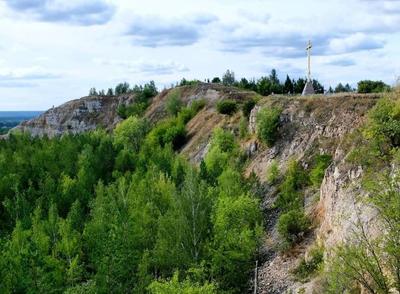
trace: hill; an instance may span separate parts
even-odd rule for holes
[[[262,97],[253,92],[215,84],[201,84],[165,90],[152,99],[144,115],[151,125],[155,126],[171,118],[167,105],[172,96],[178,97],[182,107],[190,107],[196,101],[202,101],[205,105],[187,121],[185,139],[175,150],[200,168],[213,148],[213,130],[220,128],[233,135],[241,151],[236,155],[243,166],[243,175],[248,179],[257,178],[257,185],[253,186],[253,192],[260,197],[264,221],[264,237],[258,247],[256,258],[258,262],[258,293],[282,293],[289,290],[298,293],[320,293],[327,283],[320,269],[322,263],[328,264],[336,249],[345,240],[352,242],[356,240],[354,233],[358,227],[366,228],[371,240],[380,235],[380,221],[375,208],[365,201],[370,192],[365,185],[365,179],[378,172],[376,162],[371,159],[367,164],[362,159],[372,154],[372,149],[364,150],[365,154],[355,156],[358,150],[370,144],[371,137],[363,137],[362,132],[371,122],[371,111],[376,111],[383,95],[339,94],[328,96],[319,95],[308,97],[275,95]],[[87,97],[72,101],[44,113],[40,117],[21,124],[17,129],[30,133],[34,136],[54,136],[69,133],[76,134],[103,127],[110,131],[123,119],[118,114],[118,106],[135,103],[135,95],[123,95],[116,97]],[[294,230],[285,235],[282,215],[291,216],[294,211],[303,213],[295,221]],[[237,111],[229,115],[219,113],[217,104],[228,99],[237,104]],[[262,118],[269,122],[268,128],[274,124],[274,110],[276,114],[275,129],[266,129],[264,138],[260,124]],[[240,109],[250,101],[257,103],[247,118]],[[382,170],[391,166],[393,158],[385,157],[385,163],[381,166]],[[307,220],[303,228],[297,227],[303,218]],[[316,261],[316,251],[321,260]],[[390,154],[385,149],[382,154]],[[317,264],[313,269],[312,261]],[[367,286],[361,283],[361,288]]]

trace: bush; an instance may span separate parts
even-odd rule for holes
[[[174,90],[170,92],[166,100],[166,110],[168,114],[172,116],[176,116],[181,109],[182,107],[182,102],[180,97],[180,93],[178,89],[174,89]]]
[[[153,144],[159,145],[159,146],[163,147],[168,144],[171,144],[174,150],[178,150],[179,148],[183,146],[186,141],[186,137],[187,133],[184,124],[176,118],[172,119],[169,119],[159,123],[157,126],[153,128],[149,135],[148,140]]]
[[[193,100],[190,105],[190,108],[197,113],[198,112],[206,106],[206,100],[204,99],[199,99],[197,100]]]
[[[236,101],[228,99],[224,99],[226,100],[219,101],[217,104],[217,109],[219,113],[229,115],[233,114],[237,109],[237,105]]]
[[[331,164],[332,158],[330,155],[326,154],[321,154],[323,155],[317,155],[315,159],[314,160],[314,167],[311,169],[310,174],[310,180],[313,186],[318,187],[322,183],[323,177],[324,177],[326,168]]]
[[[279,119],[281,113],[281,109],[275,108],[263,108],[258,112],[257,117],[257,132],[259,139],[266,143],[270,148],[274,144],[276,140],[278,135],[278,131]]]
[[[251,111],[254,107],[256,104],[256,102],[252,99],[247,101],[243,104],[242,109],[243,115],[247,118],[249,118]]]
[[[309,229],[310,223],[307,217],[302,209],[298,209],[296,210],[291,210],[288,212],[283,214],[279,217],[277,226],[278,232],[284,240],[290,244],[293,244],[302,238],[302,234],[306,233]]]
[[[124,147],[133,149],[136,152],[138,152],[140,148],[142,142],[149,129],[149,125],[147,121],[143,119],[140,119],[134,116],[132,116],[118,124],[114,131],[114,144],[124,146]]]
[[[373,109],[369,113],[369,127],[367,136],[373,139],[383,135],[384,137],[389,139],[393,146],[400,146],[400,103],[387,98],[384,99],[380,99]]]
[[[248,122],[246,118],[244,117],[243,116],[240,120],[239,125],[239,137],[242,139],[246,138],[248,134]]]
[[[284,181],[280,185],[278,189],[279,191],[278,197],[275,203],[275,205],[285,211],[293,209],[299,209],[303,207],[303,200],[300,194],[299,190],[308,185],[308,178],[306,174],[300,164],[296,161],[290,161],[286,172]]]
[[[223,130],[222,128],[216,128],[213,132],[213,134],[211,142],[211,147],[213,148],[217,147],[219,149],[223,152],[230,152],[234,149],[235,145],[234,135],[231,132]]]
[[[278,162],[277,164],[276,160],[273,160],[267,171],[266,176],[267,182],[271,185],[275,184],[277,181],[279,177],[279,171]]]
[[[365,80],[358,82],[358,93],[375,93],[386,92],[390,90],[390,86],[381,81],[374,81],[368,80]]]
[[[293,271],[293,273],[299,281],[304,282],[306,282],[308,278],[317,272],[322,268],[324,260],[323,247],[319,246],[311,249],[308,255],[308,259],[303,258],[300,263]]]

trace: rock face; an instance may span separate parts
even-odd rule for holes
[[[272,148],[265,148],[254,154],[245,174],[250,175],[253,171],[264,182],[266,178],[266,173],[273,160],[279,164],[281,172],[285,172],[287,162],[292,159],[297,160],[305,167],[316,154],[328,154],[332,155],[333,162],[327,170],[319,193],[305,191],[304,195],[305,209],[319,224],[312,235],[308,236],[296,249],[297,255],[285,256],[274,249],[280,246],[275,227],[276,219],[276,212],[271,206],[276,196],[276,190],[272,189],[267,190],[264,196],[263,205],[269,223],[264,250],[267,257],[259,270],[259,293],[282,293],[286,291],[296,293],[300,288],[304,288],[307,293],[319,293],[313,284],[303,285],[294,281],[290,273],[313,242],[322,242],[328,255],[331,248],[347,238],[351,237],[352,229],[358,220],[373,231],[376,213],[362,204],[357,197],[363,193],[360,186],[362,172],[360,168],[349,167],[345,160],[348,151],[344,143],[345,136],[363,123],[367,111],[376,103],[376,96],[349,96],[327,98],[323,97],[316,99],[295,99],[277,98],[262,102],[260,107],[280,107],[282,111],[280,118],[279,138]],[[255,130],[257,108],[252,110],[248,126],[250,131]]]
[[[20,130],[24,132],[28,132],[33,136],[45,136],[52,137],[68,133],[76,134],[95,129],[99,127],[103,127],[107,129],[112,129],[121,119],[116,112],[119,105],[131,103],[134,97],[127,95],[107,97],[103,96],[90,96],[75,100],[70,101],[58,107],[52,108],[41,115],[37,118],[23,122],[12,130]]]

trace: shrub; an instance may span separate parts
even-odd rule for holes
[[[234,136],[231,132],[223,130],[222,128],[216,128],[213,132],[211,143],[212,148],[216,147],[222,151],[223,152],[228,152],[232,151],[235,146],[235,143]]]
[[[219,113],[229,115],[233,114],[237,109],[237,105],[236,101],[228,99],[224,99],[226,100],[219,101],[217,104],[217,109]]]
[[[278,197],[275,203],[275,205],[285,211],[293,209],[300,209],[303,205],[303,200],[299,191],[301,188],[305,187],[308,183],[308,178],[306,174],[300,164],[296,161],[291,160],[288,164],[288,167],[286,172],[284,181],[280,185],[278,189],[279,191]]]
[[[247,101],[243,104],[242,109],[243,115],[247,118],[249,118],[251,111],[254,107],[256,104],[256,102],[252,99]]]
[[[167,98],[166,103],[166,110],[168,114],[172,116],[176,116],[181,109],[182,107],[182,101],[181,101],[179,89],[174,89],[174,90],[170,92]]]
[[[132,116],[118,124],[114,131],[114,144],[123,146],[127,148],[132,148],[136,152],[138,152],[141,144],[143,140],[149,129],[148,121]]]
[[[279,117],[281,113],[281,109],[275,108],[263,108],[258,112],[257,117],[257,132],[259,139],[266,143],[270,148],[274,144],[277,138],[278,134]]]
[[[358,81],[358,93],[375,93],[386,92],[390,90],[390,86],[381,81],[374,81],[368,80]]]
[[[308,278],[320,270],[321,270],[322,266],[323,266],[324,258],[323,252],[324,250],[322,246],[318,246],[311,249],[308,255],[309,255],[307,261],[304,257],[300,263],[293,271],[293,273],[299,281],[304,282],[306,282]]]
[[[278,162],[277,164],[276,160],[273,160],[267,171],[266,175],[266,179],[269,184],[272,185],[276,183],[279,177],[279,171]]]
[[[206,100],[204,99],[199,99],[197,100],[193,100],[190,105],[190,108],[197,113],[198,112],[206,106]]]
[[[240,120],[239,125],[239,137],[243,139],[247,137],[248,133],[248,122],[246,118],[244,117],[243,116]]]
[[[156,127],[155,126],[149,134],[148,140],[151,144],[155,144],[163,147],[168,144],[171,144],[174,150],[178,150],[179,148],[183,146],[186,141],[186,135],[187,133],[184,124],[176,118],[172,119],[168,119],[164,121],[159,123]]]
[[[277,226],[278,232],[284,240],[290,244],[294,244],[296,242],[300,239],[302,234],[306,233],[309,229],[310,223],[307,217],[302,209],[298,209],[294,210],[290,210],[289,212],[283,214],[279,217]]]
[[[400,103],[387,98],[383,99],[380,99],[375,106],[369,113],[369,127],[367,136],[372,139],[376,138],[378,136],[383,136],[389,139],[393,146],[400,146]]]
[[[310,180],[313,186],[317,187],[321,184],[325,173],[326,168],[331,164],[332,158],[330,155],[326,154],[321,154],[323,155],[317,155],[315,159],[314,160],[314,167],[311,169],[310,174]]]

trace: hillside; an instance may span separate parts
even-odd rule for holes
[[[250,178],[255,174],[260,181],[256,194],[260,195],[264,221],[264,237],[258,249],[258,293],[282,293],[286,291],[295,291],[295,293],[321,293],[322,278],[317,275],[298,280],[292,272],[306,258],[315,247],[323,248],[324,259],[330,257],[335,247],[344,240],[353,238],[354,225],[359,222],[377,235],[376,211],[364,203],[362,197],[366,194],[362,185],[364,170],[363,164],[350,164],[347,159],[353,150],[360,148],[359,141],[352,139],[357,130],[365,124],[368,112],[375,106],[381,95],[340,94],[329,96],[300,97],[276,96],[261,97],[255,93],[213,84],[200,84],[193,86],[187,86],[163,91],[152,100],[144,115],[147,120],[153,124],[169,117],[165,107],[169,97],[175,92],[179,92],[179,98],[184,106],[190,106],[195,101],[205,101],[205,105],[186,125],[187,135],[184,143],[177,151],[198,166],[210,150],[213,129],[219,127],[235,135],[244,157],[244,176]],[[134,96],[124,96],[116,97],[85,97],[49,110],[38,118],[22,123],[17,129],[30,133],[35,136],[55,136],[67,133],[77,134],[101,127],[111,130],[122,120],[117,113],[118,105],[135,103]],[[299,170],[309,173],[313,171],[320,156],[326,156],[328,164],[323,168],[320,181],[305,184],[296,188],[306,215],[311,220],[311,229],[298,236],[295,245],[282,251],[282,239],[277,229],[278,216],[285,212],[284,208],[275,205],[291,167],[291,162],[296,162],[299,166]],[[279,109],[279,119],[276,138],[269,148],[255,133],[258,115],[262,109]],[[244,119],[241,111],[228,115],[220,114],[216,108],[217,102],[226,99],[232,99],[240,106],[254,98],[257,102],[246,124],[247,135],[239,137]],[[275,181],[269,180],[270,171],[273,166],[278,170]]]

